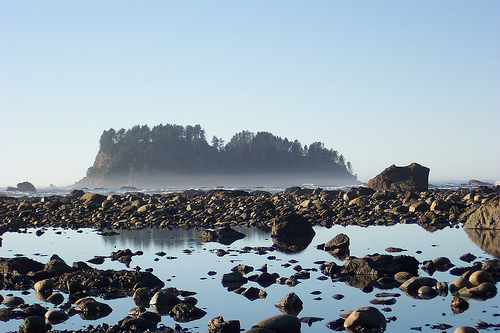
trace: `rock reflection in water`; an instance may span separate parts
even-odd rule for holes
[[[289,254],[294,253],[298,253],[304,250],[309,246],[313,239],[315,235],[303,236],[305,237],[297,236],[272,237],[273,243],[278,251]]]
[[[470,239],[486,252],[496,257],[496,258],[500,258],[500,230],[473,229],[464,229]]]

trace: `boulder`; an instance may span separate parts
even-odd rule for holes
[[[212,318],[208,323],[208,332],[211,333],[239,333],[240,331],[240,324],[239,320],[235,320],[225,321],[224,320],[222,316],[217,316],[219,317]]]
[[[283,314],[282,315],[278,315],[264,319],[256,323],[252,327],[252,329],[266,329],[276,333],[300,333],[301,329],[301,323],[299,319],[295,316]]]
[[[206,315],[205,311],[189,303],[177,303],[172,309],[169,314],[172,316],[175,321],[182,322],[188,322],[200,319]]]
[[[312,227],[311,223],[304,217],[298,214],[290,214],[275,219],[272,226],[271,233],[271,237],[283,237],[292,236],[305,237],[314,236],[315,232]]]
[[[35,283],[34,286],[35,291],[41,292],[42,291],[51,291],[53,288],[53,281],[50,279],[45,279]]]
[[[82,299],[77,300],[76,303],[75,309],[80,315],[82,319],[89,320],[94,320],[108,316],[112,312],[112,308],[108,304],[97,301],[91,297],[87,297]]]
[[[299,314],[303,307],[303,303],[301,299],[293,292],[291,292],[284,297],[278,302],[275,305],[279,310],[285,314],[295,315],[295,316]]]
[[[464,225],[464,229],[489,229],[500,230],[500,195],[497,196],[483,204],[468,217]]]
[[[69,319],[69,315],[64,311],[60,310],[50,310],[45,313],[45,317],[49,323],[54,324],[62,323],[63,322]]]
[[[202,230],[200,233],[200,237],[202,242],[217,242],[225,245],[229,245],[236,241],[245,237],[245,234],[237,231],[229,227],[225,227],[214,231],[212,230]]]
[[[351,312],[349,316],[345,320],[344,325],[345,329],[357,331],[364,330],[371,330],[384,331],[387,325],[387,321],[384,315],[377,309],[373,307],[363,307],[355,310]]]
[[[179,298],[175,295],[166,290],[157,291],[150,301],[150,304],[156,312],[160,314],[164,314],[169,313],[174,306],[180,302]]]
[[[413,296],[418,294],[419,291],[423,286],[433,288],[437,285],[437,280],[433,278],[427,277],[414,276],[406,281],[400,286],[400,290],[409,294]]]
[[[397,272],[408,272],[412,274],[417,275],[419,263],[418,260],[411,256],[403,255],[395,256],[382,254],[375,254],[373,255],[368,255],[362,258],[353,258],[347,261],[342,267],[341,274],[367,275],[375,279],[376,279],[386,276],[390,276],[394,277]]]
[[[348,249],[350,244],[350,240],[348,236],[346,234],[340,233],[333,238],[324,245],[324,249],[328,251],[329,250],[337,248]]]
[[[45,321],[45,318],[40,316],[28,316],[19,327],[18,332],[21,333],[44,333],[49,331],[50,327]]]
[[[27,181],[19,183],[18,183],[16,188],[11,188],[13,187],[8,188],[8,190],[18,191],[25,192],[37,192],[37,191],[34,185],[31,183]]]
[[[367,187],[368,187],[376,191],[393,191],[397,192],[414,191],[424,191],[428,190],[428,178],[430,169],[421,165],[416,163],[413,163],[407,166],[400,167],[392,165],[384,170],[384,171],[368,182]]]

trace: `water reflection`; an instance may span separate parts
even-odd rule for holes
[[[472,229],[464,229],[469,238],[475,243],[482,249],[486,252],[496,257],[496,258],[500,258],[500,230]]]
[[[108,245],[115,245],[132,247],[147,250],[151,248],[158,249],[164,248],[173,251],[182,249],[191,246],[201,247],[204,243],[200,236],[200,230],[190,229],[191,230],[177,229],[170,230],[150,229],[140,229],[136,230],[120,230],[118,235],[103,237],[104,243]],[[258,239],[263,241],[269,237],[269,233],[255,228],[248,228],[234,227],[235,230],[243,233],[253,239]]]

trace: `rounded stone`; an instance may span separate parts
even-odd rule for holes
[[[418,289],[418,296],[425,299],[432,298],[437,295],[437,291],[433,288],[428,286],[423,286]]]
[[[296,316],[288,315],[282,314],[284,315],[278,315],[264,319],[256,323],[252,327],[252,329],[257,328],[262,328],[270,330],[276,333],[300,333],[301,329],[301,322]]]
[[[394,277],[397,282],[402,283],[403,283],[413,277],[414,277],[414,275],[408,272],[405,272],[404,271],[396,273]]]
[[[66,321],[69,317],[69,316],[65,311],[57,310],[50,310],[45,313],[45,317],[49,323],[54,324],[62,323],[62,322]]]
[[[355,310],[345,319],[344,326],[347,329],[366,329],[385,330],[387,323],[385,316],[377,309],[373,307],[363,307]]]
[[[50,279],[45,279],[40,281],[39,281],[34,284],[34,289],[39,292],[52,290],[53,288],[53,281]]]
[[[495,284],[495,279],[488,272],[481,270],[480,270],[471,274],[469,278],[470,283],[474,286],[478,286],[485,282],[489,282]]]
[[[2,303],[6,306],[10,308],[18,307],[20,305],[25,303],[23,299],[21,297],[15,296],[11,296],[6,298],[5,298]]]
[[[64,301],[64,297],[63,294],[59,293],[56,293],[51,295],[45,300],[48,302],[56,305],[60,304]]]
[[[469,280],[462,278],[458,278],[451,284],[450,289],[451,292],[455,292],[465,287],[467,288],[471,288],[473,286]]]
[[[468,326],[461,326],[457,328],[456,328],[454,332],[455,333],[478,333],[480,332],[476,329],[472,327]]]

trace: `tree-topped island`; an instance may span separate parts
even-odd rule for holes
[[[332,149],[325,148],[324,143],[318,142],[303,146],[298,140],[291,141],[266,132],[255,133],[247,131],[236,133],[227,144],[221,139],[214,136],[209,144],[206,139],[205,132],[200,125],[186,126],[168,124],[164,125],[160,124],[151,128],[147,125],[118,130],[110,129],[103,132],[100,139],[100,148],[93,166],[88,169],[87,176],[78,182],[76,186],[118,186],[126,184],[145,187],[152,186],[209,186],[226,185],[233,186],[298,185],[307,183],[335,185],[340,184],[352,184],[357,182],[350,163],[346,162],[343,155]]]

